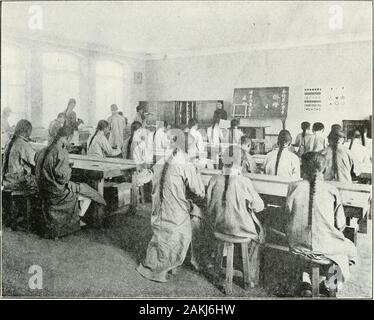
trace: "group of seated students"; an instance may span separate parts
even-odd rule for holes
[[[117,117],[117,106],[112,107],[113,114],[109,121],[100,120],[94,133],[88,141],[88,154],[100,157],[117,155],[143,163],[152,163],[153,155],[149,149],[170,150],[157,160],[152,167],[152,210],[151,221],[153,236],[149,243],[144,261],[138,265],[137,271],[148,279],[161,282],[168,281],[168,272],[181,265],[184,261],[191,243],[198,233],[200,242],[192,246],[191,264],[198,268],[209,268],[214,252],[215,240],[238,242],[252,241],[257,244],[263,243],[265,238],[262,225],[257,216],[264,208],[264,202],[254,188],[248,173],[256,173],[258,169],[250,154],[251,140],[240,132],[237,119],[231,122],[231,137],[227,138],[217,127],[217,120],[208,131],[208,139],[211,144],[213,157],[220,155],[223,165],[223,174],[211,178],[206,192],[193,156],[185,147],[184,140],[169,136],[170,126],[166,123],[151,134],[144,134],[144,123],[135,120],[131,125],[131,136],[124,142],[121,126],[122,118]],[[277,147],[266,155],[264,165],[264,174],[304,179],[289,184],[286,204],[287,225],[286,232],[290,248],[310,254],[321,254],[335,262],[340,268],[345,280],[349,279],[349,264],[354,262],[357,254],[354,244],[344,237],[345,219],[342,203],[337,188],[323,181],[333,180],[351,183],[351,171],[357,157],[351,156],[359,144],[357,135],[353,134],[348,148],[341,127],[333,126],[326,142],[320,132],[324,126],[319,123],[313,125],[313,135],[308,132],[310,124],[302,123],[302,131],[296,139],[297,152],[293,152],[291,134],[286,130],[280,130]],[[84,183],[71,182],[71,163],[69,159],[68,147],[73,135],[73,129],[68,125],[62,125],[56,131],[48,146],[35,154],[28,141],[32,131],[32,124],[26,120],[19,120],[5,151],[3,165],[3,188],[36,187],[43,202],[43,222],[46,237],[56,238],[78,230],[83,223],[82,219],[91,201],[103,206],[106,202],[99,193]],[[193,142],[188,148],[194,147],[197,154],[205,148],[196,120],[190,119],[187,132]],[[310,292],[310,279],[304,276],[303,294]],[[322,275],[322,283],[328,293],[326,275]],[[228,141],[228,147],[220,151],[221,141]],[[143,120],[141,113],[137,117]]]

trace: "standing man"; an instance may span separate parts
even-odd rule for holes
[[[110,127],[110,131],[109,142],[112,147],[113,148],[117,148],[122,149],[124,138],[123,139],[124,130],[126,126],[126,123],[125,118],[118,113],[118,107],[116,104],[112,104],[110,108],[111,108],[112,115],[108,118],[108,122]]]
[[[215,110],[213,118],[216,119],[228,120],[227,119],[227,113],[224,109],[224,107],[223,100],[218,100],[216,106],[216,110]]]

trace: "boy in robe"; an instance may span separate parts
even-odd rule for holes
[[[326,160],[324,156],[319,153],[309,152],[302,155],[303,178],[304,180],[291,183],[288,188],[286,204],[287,225],[286,233],[291,251],[297,254],[319,257],[324,257],[333,261],[340,267],[343,276],[343,280],[348,280],[350,276],[349,264],[354,262],[357,256],[357,251],[355,245],[342,234],[345,227],[346,220],[340,195],[338,190],[333,186],[323,181],[323,174],[326,164]],[[303,279],[299,294],[306,296],[311,296],[312,292],[312,288],[309,275],[304,272]],[[325,275],[321,279],[320,292],[329,296],[329,289],[326,280],[326,276],[327,270],[324,270]]]
[[[252,142],[250,138],[247,136],[242,136],[241,139],[241,147],[243,151],[242,167],[243,173],[259,173],[259,170],[255,161],[251,155],[250,152],[252,146]]]
[[[289,177],[297,179],[301,178],[300,177],[300,161],[298,157],[292,152],[288,150],[288,148],[292,142],[292,138],[288,130],[281,130],[278,136],[278,148],[268,153],[265,158],[264,163],[264,168],[265,174],[272,175],[276,175],[284,177]]]
[[[118,112],[118,107],[115,103],[111,105],[111,110],[112,114],[108,119],[108,121],[110,129],[109,142],[112,147],[115,148],[121,149],[123,145],[124,139],[123,134],[124,136],[124,130],[126,126],[126,121],[123,116],[121,116]]]
[[[102,205],[106,205],[104,198],[94,189],[84,183],[75,183],[70,181],[72,168],[67,148],[73,135],[73,130],[69,127],[61,127],[55,138],[49,146],[39,151],[36,155],[36,176],[38,189],[43,205],[43,236],[49,238],[55,239],[72,233],[79,230],[85,223],[80,219],[83,217],[92,201]]]
[[[32,124],[27,120],[21,119],[17,124],[13,135],[6,147],[4,155],[2,172],[3,178],[2,182],[5,189],[14,189],[12,190],[33,188],[36,186],[34,174],[35,164],[34,157],[35,159],[35,152],[31,146],[29,140],[32,130]]]
[[[152,209],[151,224],[153,232],[153,236],[148,245],[145,259],[136,269],[142,276],[150,280],[160,282],[165,282],[168,280],[167,276],[169,271],[178,267],[184,262],[189,247],[191,242],[192,234],[191,220],[190,216],[191,204],[187,197],[187,189],[198,197],[204,197],[204,186],[201,179],[192,163],[188,159],[187,155],[179,148],[175,148],[166,162],[162,160],[154,166],[154,172],[152,196]]]
[[[99,120],[95,133],[88,140],[88,146],[87,155],[94,156],[102,158],[107,157],[113,157],[117,156],[121,154],[121,148],[114,149],[110,144],[106,136],[109,131],[109,123],[104,120]]]

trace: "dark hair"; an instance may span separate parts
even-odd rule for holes
[[[121,111],[119,111],[118,114],[122,116],[123,116],[123,112]]]
[[[193,118],[191,118],[188,122],[188,128],[190,129],[197,124],[198,124],[197,120]]]
[[[217,104],[218,103],[222,104],[222,109],[224,109],[224,101],[222,100],[217,100]]]
[[[309,195],[308,218],[308,225],[312,225],[313,207],[314,198],[315,194],[316,179],[317,173],[323,171],[326,165],[326,161],[325,157],[321,154],[317,152],[307,152],[302,155],[302,169],[304,176],[309,182],[310,187],[309,188]]]
[[[306,130],[310,129],[311,124],[309,123],[311,122],[302,122],[301,125],[302,132],[302,136],[304,139],[306,132]]]
[[[350,142],[349,149],[351,150],[354,140],[360,138],[361,138],[362,140],[363,136],[359,130],[354,130],[350,132],[349,136],[351,140]]]
[[[61,118],[62,117],[66,118],[66,113],[62,112],[58,114],[57,117],[57,118]]]
[[[117,111],[118,110],[118,106],[116,104],[112,104],[110,107],[112,111]]]
[[[287,144],[289,144],[292,142],[292,138],[290,132],[287,130],[281,130],[278,135],[278,140],[277,145],[278,143],[279,149],[277,155],[275,167],[275,175],[279,174],[278,173],[278,168],[281,156],[281,155]]]
[[[140,122],[136,121],[134,121],[131,125],[131,134],[128,142],[127,149],[127,159],[130,159],[131,147],[133,140],[134,133],[140,128],[142,127],[142,124]]]
[[[336,130],[342,130],[342,126],[339,124],[333,124],[331,127],[331,131]]]
[[[226,206],[227,192],[229,184],[229,181],[230,175],[226,174],[228,175],[224,175],[224,180],[225,178],[224,185],[224,189],[222,197],[222,205],[225,209]]]
[[[239,124],[239,120],[237,119],[232,119],[231,122],[231,128],[237,127]]]
[[[98,132],[103,130],[109,126],[109,123],[105,120],[100,120],[97,125],[96,130],[90,141],[88,148],[90,148],[91,145],[94,139]]]
[[[144,110],[145,108],[145,106],[143,105],[139,105],[136,107],[136,111],[139,112],[140,110]]]
[[[340,139],[345,137],[344,133],[342,131],[336,130],[332,130],[328,136],[328,143],[332,150],[332,166],[333,180],[335,180],[339,181],[339,174],[337,162],[337,146]]]
[[[32,125],[31,122],[25,119],[20,119],[16,125],[14,133],[7,147],[4,155],[3,176],[3,178],[8,169],[9,163],[9,159],[10,153],[14,143],[18,137],[22,136],[26,138],[29,138],[29,134],[30,134],[32,129]]]
[[[252,142],[251,138],[245,135],[244,135],[242,136],[241,137],[241,145],[252,143]]]
[[[323,123],[319,122],[317,122],[313,124],[312,130],[315,131],[320,131],[324,129],[324,127]]]
[[[165,163],[161,173],[160,184],[159,194],[160,200],[161,205],[163,201],[163,194],[165,181],[167,172],[170,164],[169,162],[172,156],[176,156],[176,153],[177,155],[179,149],[177,148],[175,148],[172,153],[172,154],[169,158]]]
[[[46,149],[44,156],[41,163],[40,169],[42,170],[44,165],[45,160],[55,144],[63,137],[68,137],[73,135],[74,131],[71,127],[67,126],[62,126],[64,127],[59,128],[56,135]]]

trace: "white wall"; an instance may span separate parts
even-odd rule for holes
[[[224,99],[226,108],[230,114],[234,88],[284,86],[289,86],[290,90],[288,115],[286,127],[295,136],[299,130],[300,122],[305,121],[322,121],[328,129],[332,123],[340,123],[344,119],[366,119],[371,114],[372,106],[372,55],[370,42],[355,42],[304,47],[296,48],[256,50],[249,52],[156,60],[147,61],[146,66],[147,79],[146,88],[148,100],[178,100],[189,99],[193,100]],[[342,85],[345,87],[347,99],[346,106],[339,111],[329,111],[326,104],[321,105],[325,112],[307,112],[303,110],[303,94],[304,86],[309,87],[315,86],[325,88]],[[271,126],[267,133],[277,133],[281,127],[281,120],[269,120],[262,123]]]

